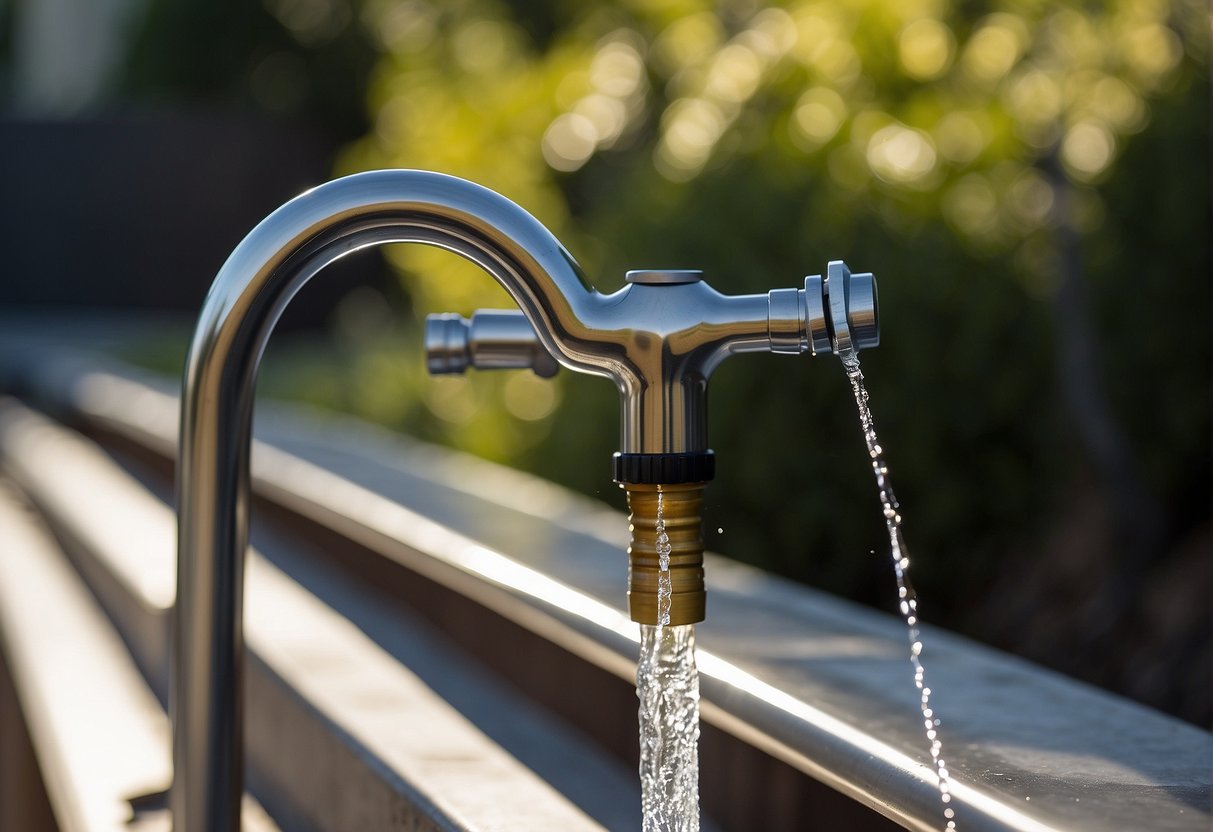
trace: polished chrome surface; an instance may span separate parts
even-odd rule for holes
[[[838,273],[834,300],[827,299],[828,283],[817,276],[806,278],[804,289],[776,289],[764,295],[724,295],[710,286],[698,270],[635,270],[627,273],[628,285],[610,296],[593,295],[576,332],[579,364],[560,359],[573,368],[613,377],[622,396],[621,452],[650,454],[699,452],[708,450],[706,399],[708,378],[721,361],[733,353],[770,351],[791,354],[832,352],[828,308],[837,315],[846,349],[855,350],[876,344],[875,282],[871,275],[852,276],[841,261],[829,265]],[[460,358],[462,335],[444,323],[432,334],[431,371],[458,372],[477,363]],[[867,306],[850,315],[848,292]],[[857,328],[860,338],[850,339],[848,327]]]
[[[176,832],[208,832],[237,829],[242,777],[242,625],[243,557],[248,535],[248,462],[255,377],[265,343],[284,306],[299,288],[327,264],[357,249],[392,242],[419,242],[451,250],[482,266],[507,290],[537,330],[546,349],[572,368],[609,375],[614,357],[604,355],[584,321],[598,317],[605,299],[589,288],[574,259],[540,223],[508,199],[472,183],[439,174],[416,171],[381,171],[346,177],[311,190],[276,210],[244,239],[223,266],[204,303],[187,361],[181,411],[179,466],[178,590],[174,631],[174,667],[171,694],[174,740],[174,781],[171,800]]]
[[[832,351],[833,347],[828,328],[823,280],[820,275],[806,276],[804,290],[805,308],[804,333],[807,349],[815,355]]]
[[[874,276],[868,273],[853,275],[843,261],[831,261],[828,265],[825,294],[828,299],[829,319],[833,334],[834,351],[844,359],[861,349],[873,347],[879,345],[879,335],[876,285]]]
[[[462,373],[469,367],[480,369],[532,369],[537,375],[547,378],[556,374],[559,364],[544,348],[530,323],[522,312],[515,310],[479,310],[469,319],[449,313],[427,315],[425,329],[425,346],[429,373],[437,375]]]
[[[776,289],[768,292],[770,350],[775,353],[794,354],[810,352],[814,355],[831,352],[832,346],[825,310],[826,301],[823,281],[819,274],[805,277],[804,289]]]
[[[703,274],[702,270],[684,269],[641,269],[626,271],[625,278],[628,283],[635,283],[653,285],[672,285],[696,282],[703,279]]]

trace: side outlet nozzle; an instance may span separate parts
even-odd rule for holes
[[[872,273],[852,274],[843,261],[830,261],[825,280],[819,275],[806,276],[803,289],[776,289],[768,293],[769,312],[768,329],[771,352],[797,355],[808,351],[813,354],[834,353],[844,357],[861,349],[877,346],[879,342],[879,325],[876,282]]]
[[[427,316],[424,337],[428,369],[431,374],[461,374],[471,367],[479,369],[531,369],[539,376],[547,378],[555,375],[560,366],[543,346],[530,323],[522,312],[517,310],[479,310],[469,319],[456,314],[432,314]]]
[[[828,264],[827,277],[823,289],[828,306],[830,327],[834,352],[844,358],[862,349],[879,346],[879,323],[877,290],[875,278],[871,273],[852,274],[844,261],[832,261]]]

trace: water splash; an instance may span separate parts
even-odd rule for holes
[[[641,650],[637,673],[640,732],[640,767],[643,815],[643,832],[699,832],[698,770],[699,708],[699,680],[694,658],[694,626],[641,625]]]
[[[643,832],[699,832],[698,784],[699,682],[694,656],[694,625],[670,626],[672,583],[670,572],[671,542],[665,526],[663,493],[660,484],[657,488],[655,532],[659,571],[658,586],[658,624],[641,626],[641,650],[637,671],[637,693],[639,701],[640,749],[640,771],[642,791]]]
[[[933,763],[938,777],[940,797],[948,831],[956,830],[955,811],[951,806],[951,782],[938,732],[940,721],[930,703],[931,689],[927,686],[921,654],[923,648],[917,597],[909,576],[910,561],[902,530],[903,519],[899,511],[899,505],[890,480],[888,468],[875,428],[858,356],[852,353],[843,357],[843,364],[854,395],[866,444],[879,492],[890,541],[890,549],[898,591],[900,612],[907,626],[915,684],[920,693],[920,709]]]
[[[672,550],[672,545],[667,532],[664,518],[663,495],[662,487],[658,485],[655,523],[656,549],[658,556],[659,573],[658,580],[658,626],[668,626],[670,622],[670,613],[672,593],[672,580],[670,572],[670,558]]]

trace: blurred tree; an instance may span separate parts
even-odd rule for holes
[[[876,412],[903,499],[927,617],[1203,722],[1209,718],[1209,111],[1207,10],[1191,0],[1119,0],[1099,5],[1008,0],[992,6],[929,0],[786,0],[626,0],[589,4],[565,0],[266,0],[256,3],[150,0],[123,87],[143,99],[189,95],[323,124],[350,143],[337,172],[393,166],[437,169],[476,180],[520,202],[565,241],[604,292],[622,284],[624,269],[644,266],[703,267],[716,287],[731,294],[793,285],[835,257],[880,277],[884,346],[864,355]],[[844,378],[833,362],[748,355],[725,363],[713,383],[711,433],[721,471],[709,494],[709,544],[730,555],[886,608],[892,597],[880,522]],[[617,442],[616,393],[607,383],[567,373],[551,384],[524,373],[426,379],[417,348],[376,290],[355,291],[334,313],[342,369],[292,374],[290,390],[518,466],[615,501],[606,463]],[[440,251],[413,246],[389,251],[415,315],[512,303],[475,267]]]
[[[782,3],[620,0],[615,3],[365,0],[360,15],[381,50],[370,93],[371,130],[345,153],[339,172],[388,166],[432,168],[471,178],[508,195],[533,212],[578,254],[601,290],[620,285],[623,269],[649,265],[702,267],[724,292],[764,291],[840,257],[881,277],[885,346],[864,357],[921,560],[917,571],[934,618],[1022,649],[1030,620],[1045,617],[1074,636],[1035,640],[1036,657],[1129,690],[1131,654],[1093,666],[1068,662],[1065,650],[1124,632],[1141,612],[1142,589],[1192,536],[1208,531],[1208,102],[1206,9],[1185,0],[1122,0],[1101,5],[1007,0],[993,10],[939,0]],[[710,492],[717,548],[785,574],[878,603],[886,585],[880,531],[842,378],[837,369],[748,356],[725,364],[713,386],[712,433],[722,473]],[[366,383],[346,388],[347,405],[593,492],[603,490],[607,457],[616,444],[615,392],[594,379],[564,377],[552,388],[528,377],[422,380],[414,365],[385,357],[401,345],[361,341]],[[477,269],[440,252],[413,247],[391,254],[419,313],[510,303]],[[1082,602],[1046,594],[1060,542],[1077,522],[1077,540],[1060,556]],[[1207,685],[1195,706],[1174,689],[1135,692],[1198,719],[1208,717]]]

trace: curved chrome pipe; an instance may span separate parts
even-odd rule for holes
[[[238,829],[242,783],[242,613],[243,557],[248,538],[250,442],[255,379],[266,341],[287,302],[301,286],[329,263],[355,250],[384,243],[415,242],[445,248],[480,265],[512,295],[546,352],[568,368],[612,378],[622,394],[620,470],[640,472],[640,479],[616,476],[622,482],[694,482],[710,478],[705,389],[712,370],[729,354],[748,351],[817,352],[850,323],[854,331],[843,346],[857,349],[875,342],[875,284],[870,279],[854,293],[833,291],[828,296],[836,324],[830,327],[820,278],[806,278],[805,290],[776,290],[768,295],[725,296],[704,283],[699,272],[676,270],[631,271],[628,286],[606,297],[589,286],[575,260],[545,227],[510,200],[472,183],[436,173],[398,170],[354,175],[322,185],[279,208],[247,235],[223,266],[204,304],[187,361],[180,424],[178,566],[171,697],[174,774],[171,802],[175,832],[213,832]],[[515,324],[506,324],[507,365],[517,364],[520,335]],[[870,315],[853,313],[870,305]]]
[[[492,191],[450,176],[418,171],[378,171],[340,179],[309,191],[275,211],[247,236],[224,264],[204,304],[187,361],[183,393],[177,486],[179,498],[178,593],[174,616],[174,663],[171,694],[174,776],[171,800],[175,832],[211,832],[238,829],[242,782],[242,612],[243,556],[248,540],[249,492],[248,466],[255,379],[264,346],[284,307],[299,288],[326,265],[355,250],[384,243],[415,242],[446,248],[482,266],[506,289],[533,324],[548,351],[572,368],[604,375],[600,350],[587,351],[585,321],[602,299],[587,284],[575,260],[548,230],[521,208]]]

